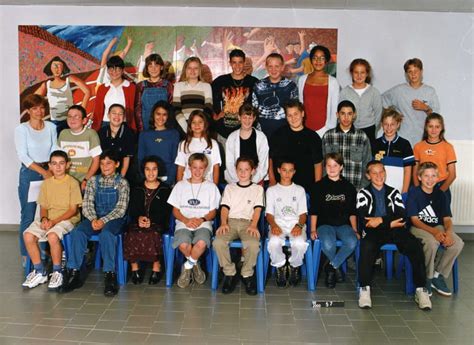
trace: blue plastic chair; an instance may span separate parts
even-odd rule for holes
[[[262,247],[263,243],[264,242],[260,241],[260,249],[259,253],[257,257],[257,261],[255,269],[257,282],[257,293],[264,293],[264,276],[263,254]],[[211,290],[217,290],[218,286],[218,277],[219,267],[218,258],[216,253],[214,249],[212,251],[212,267]],[[238,248],[243,249],[243,246],[241,240],[235,240],[229,243],[229,248]],[[259,221],[259,228],[261,235],[263,230],[261,230],[264,226],[264,222],[263,209]],[[218,223],[217,219],[215,223],[216,224]]]
[[[123,245],[122,234],[117,234],[116,254],[116,260],[115,264],[118,284],[122,286],[126,284],[126,278],[127,266],[128,264],[126,260],[124,260],[123,253]],[[98,234],[93,236],[88,240],[93,242],[97,242],[95,256],[95,269],[100,269],[102,266],[102,260],[99,241],[99,237]],[[66,248],[71,248],[71,236],[66,236]]]
[[[174,269],[175,260],[178,259],[180,264],[183,260],[183,256],[178,248],[174,249],[173,250],[172,245],[174,238],[175,225],[176,225],[175,219],[173,215],[171,215],[170,220],[170,226],[168,234],[163,234],[163,240],[166,245],[165,254],[165,258],[166,274],[165,278],[166,287],[172,287],[173,283],[173,279]],[[206,268],[208,272],[212,272],[212,252],[208,247],[205,254],[206,256]]]
[[[315,291],[315,286],[313,253],[312,241],[310,235],[310,217],[309,214],[307,218],[306,229],[308,247],[305,255],[305,259],[302,268],[302,272],[303,276],[306,276],[307,282],[307,287],[308,291]],[[266,227],[267,231],[267,236],[264,242],[263,263],[263,275],[265,279],[267,276],[268,269],[270,258],[268,250],[268,244],[269,240],[268,235],[269,228],[268,223]],[[285,239],[285,246],[289,247],[291,242],[287,239]],[[272,273],[275,267],[272,267]]]

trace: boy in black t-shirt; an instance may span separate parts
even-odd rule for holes
[[[322,175],[322,144],[321,139],[317,133],[304,126],[304,116],[305,116],[303,104],[297,100],[290,100],[285,106],[287,124],[277,130],[270,139],[269,166],[269,180],[271,187],[277,183],[277,168],[279,165],[279,160],[283,157],[292,157],[296,166],[296,173],[293,179],[293,182],[301,186],[308,192],[313,184],[321,179]]]
[[[418,175],[421,185],[411,189],[408,194],[407,205],[407,212],[412,224],[410,229],[411,233],[422,241],[425,259],[427,282],[427,286],[430,293],[432,288],[442,295],[447,296],[451,296],[451,291],[447,286],[444,278],[449,276],[455,260],[463,249],[464,243],[460,237],[454,233],[451,217],[451,211],[444,192],[435,187],[438,180],[438,169],[435,163],[429,162],[424,162],[419,166]],[[440,252],[441,257],[435,264],[435,260],[441,244],[446,249]]]
[[[244,71],[245,57],[245,53],[239,49],[233,49],[229,55],[230,61],[229,61],[232,71],[230,74],[221,75],[212,82],[213,101],[215,129],[219,135],[219,142],[224,143],[229,135],[240,126],[240,122],[238,118],[239,113],[239,109],[246,101],[250,101],[249,98],[252,93],[254,86],[258,79],[250,75],[246,75]]]
[[[360,221],[364,223],[360,245],[359,274],[359,308],[371,308],[370,285],[373,274],[373,266],[382,245],[389,243],[394,243],[402,254],[408,257],[413,268],[413,278],[416,289],[415,300],[421,309],[430,311],[432,306],[426,286],[426,278],[422,246],[416,238],[405,229],[405,208],[399,191],[385,184],[386,174],[384,165],[379,161],[374,160],[368,163],[366,170],[366,175],[371,184],[361,189],[357,195],[357,211]]]

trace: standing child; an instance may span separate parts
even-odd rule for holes
[[[410,232],[422,241],[425,260],[427,283],[427,287],[430,292],[432,288],[442,295],[447,296],[451,296],[451,291],[446,284],[445,279],[450,275],[454,262],[459,255],[463,248],[464,244],[463,240],[454,232],[451,217],[452,217],[450,207],[445,193],[435,186],[439,178],[438,168],[436,164],[431,162],[425,162],[420,164],[417,177],[421,185],[415,188],[410,189],[407,200],[407,215],[410,219],[412,224]],[[441,245],[445,248],[439,254],[440,258],[435,260]]]
[[[426,286],[426,276],[423,251],[421,244],[405,227],[405,209],[400,192],[385,183],[386,173],[382,162],[373,160],[367,165],[366,172],[370,185],[360,190],[357,196],[357,209],[359,218],[364,225],[360,245],[360,254],[358,276],[360,286],[359,293],[359,308],[371,308],[372,304],[371,300],[370,287],[373,275],[373,267],[381,246],[388,243],[395,243],[400,253],[408,257],[413,268],[413,280],[416,288],[415,301],[422,310],[431,310],[432,306]]]
[[[267,137],[271,137],[272,133],[285,124],[285,112],[283,107],[289,100],[298,98],[298,90],[296,84],[292,81],[283,77],[284,68],[284,59],[279,53],[273,53],[267,56],[265,64],[268,76],[255,84],[252,95],[252,105],[259,110],[259,120],[262,130]]]
[[[173,92],[173,85],[167,80],[162,78],[164,63],[162,57],[158,54],[154,53],[145,58],[145,66],[143,72],[143,76],[148,79],[140,82],[136,85],[135,106],[135,114],[137,121],[137,127],[138,131],[147,130],[149,129],[150,118],[153,114],[152,109],[157,102],[162,101],[171,103]]]
[[[409,141],[399,136],[398,133],[403,117],[394,107],[390,107],[383,110],[381,121],[384,134],[376,140],[372,148],[374,159],[383,163],[386,171],[386,183],[396,189],[404,193],[408,192],[412,175],[412,168],[415,162],[412,148]]]
[[[253,127],[257,116],[257,110],[250,104],[245,104],[240,107],[239,111],[238,120],[241,125],[240,129],[236,130],[229,135],[225,147],[225,157],[226,161],[225,180],[229,183],[235,183],[239,181],[238,175],[236,169],[236,162],[238,158],[244,156],[252,159],[255,166],[255,173],[252,174],[251,179],[254,183],[261,183],[267,177],[268,169],[268,157],[269,149],[267,137],[260,131]]]
[[[268,249],[271,261],[271,265],[277,269],[276,280],[277,287],[286,287],[288,282],[291,286],[296,286],[301,280],[301,267],[308,245],[306,238],[307,202],[304,188],[293,183],[292,179],[296,171],[294,162],[289,159],[282,159],[279,161],[278,172],[281,178],[279,183],[267,189],[266,194],[266,218],[269,224],[269,236]],[[283,249],[286,237],[290,239],[291,255],[287,261]]]
[[[104,151],[113,149],[116,150],[120,157],[121,166],[120,167],[120,174],[124,177],[126,176],[130,166],[132,158],[135,152],[136,140],[136,136],[128,126],[125,121],[125,108],[120,104],[114,104],[109,107],[109,111],[108,115],[111,122],[106,126],[102,126],[98,133],[100,139],[101,147]]]
[[[172,104],[176,111],[176,120],[183,130],[186,131],[191,113],[195,110],[200,110],[206,114],[208,122],[210,119],[213,111],[212,108],[212,90],[210,85],[202,80],[202,65],[201,60],[197,57],[190,57],[185,61],[179,82],[174,85],[173,97]]]
[[[270,139],[269,166],[269,182],[271,186],[276,184],[278,176],[277,171],[280,158],[292,157],[295,164],[296,172],[293,181],[304,188],[308,192],[313,184],[321,179],[322,175],[322,141],[318,134],[305,126],[305,114],[303,104],[297,100],[290,100],[284,107],[286,116],[287,124],[277,130]]]
[[[341,266],[344,262],[353,252],[357,244],[358,235],[355,205],[356,199],[356,191],[353,185],[341,175],[344,165],[342,154],[336,153],[325,154],[325,164],[326,176],[314,185],[311,194],[311,238],[314,240],[320,238],[322,250],[329,261],[325,267],[326,276],[325,281],[327,288],[334,288],[337,282],[343,282],[345,278]],[[337,252],[336,242],[338,239],[343,243]]]
[[[380,117],[382,113],[382,99],[378,90],[370,84],[372,77],[371,73],[372,69],[368,61],[364,59],[359,58],[352,61],[349,68],[352,78],[352,84],[342,89],[339,95],[339,101],[346,100],[353,102],[357,110],[358,115],[354,124],[356,128],[361,129],[368,137],[372,146],[374,145],[377,129],[380,122]]]
[[[337,111],[338,124],[335,129],[331,129],[325,133],[322,139],[323,154],[338,152],[341,153],[344,160],[344,167],[343,176],[358,190],[365,186],[367,183],[364,171],[367,164],[372,158],[370,142],[366,134],[361,130],[354,127],[353,123],[357,115],[355,105],[347,99],[338,104]]]
[[[100,140],[97,134],[94,130],[84,127],[87,121],[86,116],[86,111],[82,106],[74,105],[69,108],[67,117],[68,129],[64,129],[60,134],[58,140],[58,146],[67,153],[71,163],[69,174],[78,180],[81,185],[81,190],[85,190],[87,181],[96,173],[99,167],[99,157],[102,152],[100,144]]]
[[[78,182],[66,173],[70,163],[66,153],[58,150],[51,153],[49,164],[50,171],[52,172],[53,176],[45,180],[42,185],[38,200],[40,207],[40,212],[41,220],[33,222],[26,230],[23,234],[26,248],[33,264],[34,269],[27,277],[22,286],[32,288],[47,281],[47,273],[44,268],[41,259],[38,241],[48,241],[50,246],[51,254],[53,265],[53,272],[48,287],[50,289],[55,289],[61,286],[63,282],[63,276],[61,270],[62,249],[61,242],[63,236],[73,229],[74,225],[80,221],[80,215],[78,206],[82,203],[82,197]]]
[[[258,229],[258,223],[262,209],[264,206],[264,194],[263,187],[256,184],[252,183],[252,176],[255,172],[255,164],[251,158],[243,157],[239,157],[235,164],[236,173],[238,178],[238,183],[228,184],[224,191],[221,203],[221,224],[216,233],[216,237],[213,243],[214,248],[217,254],[220,266],[222,267],[225,275],[222,291],[226,295],[234,290],[237,280],[235,264],[231,260],[229,245],[230,242],[236,239],[241,239],[245,255],[241,273],[247,294],[252,295],[257,294],[254,271],[260,247],[260,233]]]
[[[426,118],[422,140],[414,146],[415,168],[413,171],[413,181],[415,186],[418,186],[420,183],[417,177],[417,171],[420,164],[429,161],[435,163],[438,168],[439,179],[434,187],[438,188],[446,194],[448,205],[451,205],[451,194],[449,188],[456,178],[456,156],[453,146],[444,138],[445,129],[443,117],[439,114],[435,113],[430,113]]]
[[[207,278],[202,270],[198,261],[201,256],[210,245],[210,241],[212,232],[212,221],[216,215],[216,210],[219,206],[220,193],[215,184],[205,180],[205,172],[208,166],[208,160],[205,154],[201,153],[195,153],[189,156],[188,163],[191,176],[187,179],[183,179],[175,185],[167,202],[173,206],[173,214],[176,219],[176,228],[172,245],[173,248],[178,248],[187,260],[183,265],[181,274],[176,284],[181,288],[185,288],[190,285],[192,278],[198,284],[203,284]]]
[[[68,278],[63,286],[66,293],[82,286],[80,271],[88,241],[92,235],[98,234],[100,249],[103,257],[104,285],[104,296],[115,296],[118,291],[115,269],[116,253],[116,235],[121,233],[126,220],[126,214],[129,198],[129,186],[127,180],[115,171],[120,163],[118,154],[113,151],[104,151],[100,157],[100,165],[101,175],[93,176],[87,183],[82,207],[84,219],[70,234],[72,247],[70,251],[67,264]]]
[[[173,126],[171,107],[166,101],[159,101],[152,107],[152,114],[150,118],[149,129],[140,133],[138,144],[138,161],[142,164],[145,157],[153,155],[159,157],[159,166],[158,170],[160,174],[160,178],[170,186],[174,185],[176,177],[176,167],[175,163],[179,142],[179,133]]]
[[[219,180],[219,167],[221,163],[221,159],[218,145],[216,141],[210,138],[209,131],[209,124],[207,119],[203,112],[199,110],[195,110],[191,114],[188,121],[186,138],[179,145],[175,163],[178,166],[177,171],[176,180],[180,181],[191,177],[191,173],[189,165],[187,166],[189,158],[193,153],[200,153],[205,154],[208,162],[206,166],[207,170],[204,175],[207,180],[217,184]]]
[[[130,203],[129,216],[132,218],[124,237],[124,258],[131,263],[132,279],[133,284],[142,284],[144,276],[143,272],[139,270],[139,261],[147,261],[153,263],[152,270],[149,280],[149,285],[155,285],[160,281],[162,276],[159,258],[163,253],[162,248],[162,234],[168,227],[171,208],[167,202],[170,192],[169,186],[163,183],[158,179],[159,173],[159,159],[155,156],[144,157],[142,168],[145,179],[143,184],[133,189],[130,196]]]

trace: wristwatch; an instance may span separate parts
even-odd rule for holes
[[[300,227],[298,228],[303,229],[304,225],[305,224],[298,223],[294,226]]]

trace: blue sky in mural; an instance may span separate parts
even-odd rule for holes
[[[125,26],[79,26],[57,25],[46,25],[41,27],[56,36],[72,43],[78,48],[90,54],[100,60],[103,52],[112,38],[121,36]]]

